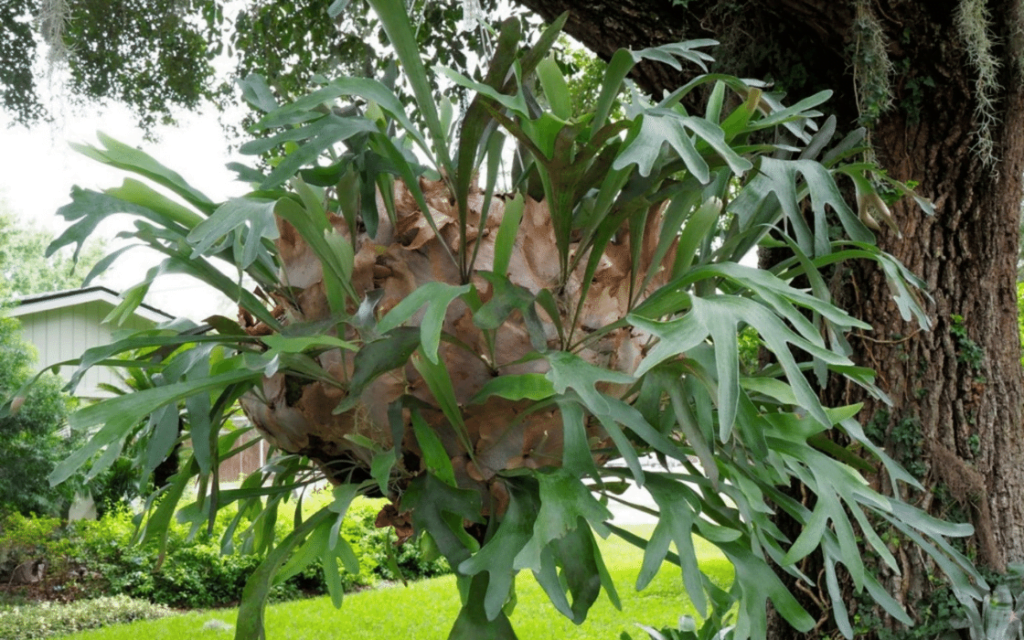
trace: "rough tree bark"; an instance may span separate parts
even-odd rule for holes
[[[969,546],[982,566],[1001,572],[1008,561],[1024,559],[1024,438],[1021,407],[1024,403],[1015,289],[1024,149],[1024,92],[1021,81],[1021,4],[1015,0],[772,0],[720,1],[621,0],[617,1],[517,0],[549,19],[569,9],[567,31],[605,59],[619,47],[638,48],[680,39],[716,37],[724,43],[714,52],[719,68],[741,76],[773,78],[796,99],[825,87],[837,92],[830,104],[842,128],[852,129],[872,106],[856,68],[863,63],[863,16],[871,16],[895,70],[890,78],[895,105],[874,120],[870,138],[878,160],[895,179],[918,182],[917,191],[935,203],[935,215],[930,217],[906,200],[893,209],[903,236],[881,231],[878,242],[926,281],[933,329],[925,333],[902,321],[881,276],[873,268],[850,264],[835,293],[840,304],[874,325],[874,333],[851,337],[856,360],[879,371],[879,383],[894,402],[888,407],[870,403],[860,415],[893,453],[919,474],[931,493],[905,496],[936,514],[968,518],[977,530]],[[887,583],[910,605],[927,586],[925,572],[910,559],[901,582],[891,576]],[[648,91],[672,90],[682,80],[667,69],[647,66],[634,79]],[[990,38],[995,74],[988,84],[980,80],[975,60],[985,51],[979,33]],[[987,163],[978,109],[985,98],[992,103],[989,135],[995,160]],[[829,402],[846,403],[863,399],[854,389],[827,389]],[[830,632],[826,614],[808,600],[809,611],[825,621],[815,634]],[[794,637],[792,630],[774,626],[773,637]],[[975,17],[965,26],[957,23],[961,10]]]

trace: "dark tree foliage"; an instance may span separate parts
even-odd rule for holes
[[[386,39],[377,19],[369,13],[363,2],[343,3],[348,5],[339,13],[341,6],[331,0],[284,0],[273,3],[258,3],[246,7],[238,14],[230,34],[232,48],[237,60],[236,72],[238,77],[259,73],[283,96],[296,97],[316,83],[317,75],[334,77],[341,73],[369,77],[381,77],[394,58],[386,47]],[[482,44],[477,30],[460,35],[465,12],[461,1],[421,2],[414,3],[419,26],[416,36],[427,65],[442,64],[465,70],[468,65],[466,50],[480,51]],[[486,0],[487,9],[493,8],[494,0]],[[452,42],[460,42],[460,47],[451,47]]]
[[[67,457],[82,441],[81,434],[72,434],[66,429],[68,415],[76,402],[63,391],[64,381],[52,373],[42,375],[26,394],[15,414],[0,419],[0,514],[8,510],[28,514],[62,515],[82,483],[81,475],[76,476],[69,485],[51,488],[47,479],[57,462]],[[80,287],[85,276],[102,254],[102,246],[95,245],[80,254],[77,269],[69,255],[63,252],[48,257],[43,254],[53,238],[49,233],[26,224],[0,207],[0,305],[9,303],[14,298],[39,293]],[[35,372],[35,350],[23,340],[17,320],[0,316],[0,398],[7,398],[18,391]]]
[[[196,109],[203,100],[216,98],[217,88],[213,86],[214,70],[211,63],[219,44],[223,13],[217,3],[208,1],[150,0],[73,0],[65,37],[69,51],[70,91],[77,97],[102,101],[111,100],[132,106],[144,127],[152,127],[158,120],[169,121],[174,107]]]
[[[220,88],[213,86],[214,70],[210,62],[218,50],[223,19],[219,4],[210,0],[68,0],[66,16],[55,15],[47,0],[13,0],[0,6],[0,94],[2,105],[17,123],[28,124],[50,117],[41,90],[47,79],[32,69],[44,49],[44,34],[62,41],[49,50],[58,53],[53,64],[58,64],[61,52],[66,52],[68,97],[74,102],[115,100],[127,104],[137,113],[142,126],[150,128],[160,121],[171,121],[174,108],[196,109],[205,100],[214,100]]]
[[[0,98],[5,109],[13,113],[16,119],[21,122],[30,122],[44,118],[46,113],[38,96],[32,71],[33,53],[35,49],[35,42],[28,14],[34,4],[34,0],[9,0],[0,5]]]
[[[48,47],[45,34],[58,34],[66,54],[67,94],[61,97],[75,103],[117,101],[133,109],[142,128],[150,131],[156,124],[173,122],[175,112],[213,105],[222,109],[236,92],[233,84],[218,76],[213,63],[220,55],[232,67],[232,77],[239,80],[255,73],[267,78],[278,100],[296,97],[323,78],[342,74],[373,77],[396,73],[382,29],[363,1],[299,0],[247,3],[231,16],[226,3],[219,0],[68,0],[62,28],[55,28],[45,0],[11,0],[0,7],[0,104],[16,122],[27,125],[50,117],[40,88],[45,81],[32,67]],[[417,0],[411,10],[418,25],[415,37],[429,64],[445,64],[465,73],[470,65],[465,52],[483,47],[479,28],[464,32],[464,4],[458,0],[433,1]],[[482,0],[482,11],[493,10],[496,0]],[[450,46],[460,40],[467,48]]]

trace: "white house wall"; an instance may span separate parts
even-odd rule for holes
[[[113,307],[108,303],[97,300],[77,305],[46,310],[20,317],[24,339],[36,346],[38,352],[37,367],[41,369],[62,361],[77,358],[88,348],[113,342],[113,333],[122,330],[136,330],[152,328],[153,323],[133,316],[122,325],[101,324]],[[110,394],[99,390],[99,383],[120,384],[120,379],[107,367],[96,367],[89,371],[80,383],[76,393],[79,397],[104,397]],[[67,380],[73,372],[74,367],[64,365],[59,373]]]

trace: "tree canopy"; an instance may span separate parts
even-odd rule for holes
[[[146,131],[161,122],[173,122],[176,110],[233,104],[237,88],[230,78],[243,79],[256,72],[265,78],[278,96],[285,99],[302,94],[319,79],[343,73],[371,78],[385,74],[392,63],[382,29],[363,0],[284,0],[272,2],[230,3],[217,0],[11,0],[0,6],[0,105],[14,116],[14,121],[26,125],[50,118],[46,85],[51,77],[64,84],[65,93],[57,97],[75,102],[116,101],[132,109]],[[465,8],[475,6],[479,12],[495,8],[495,1],[416,0],[410,8],[419,27],[414,38],[429,61],[467,70],[467,51],[479,51],[488,32],[478,28]],[[217,67],[230,68],[226,76]]]
[[[23,221],[13,214],[5,211],[0,211],[0,281],[0,301],[41,293],[79,288],[104,251],[102,242],[92,243],[79,255],[77,264],[68,252],[57,252],[47,257],[47,249],[53,239],[52,234]]]

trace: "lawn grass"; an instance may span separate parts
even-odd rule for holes
[[[334,609],[328,598],[316,598],[273,605],[267,609],[267,637],[272,640],[299,640],[343,637],[347,640],[377,640],[394,637],[414,638],[418,640],[445,640],[459,609],[459,600],[452,575],[404,585],[388,586],[347,595],[340,611]],[[518,602],[511,620],[520,639],[557,638],[561,640],[591,640],[617,638],[624,629],[637,637],[635,623],[640,622],[656,627],[674,626],[680,615],[694,612],[683,591],[679,568],[666,563],[651,584],[640,594],[633,589],[643,553],[615,536],[601,542],[605,561],[618,589],[623,609],[618,612],[603,593],[591,610],[586,621],[578,627],[555,610],[530,572],[520,572],[516,582]],[[236,610],[218,610],[190,613],[158,620],[139,622],[65,636],[69,640],[164,640],[230,638],[234,630],[202,628],[214,618],[234,626]],[[708,543],[694,539],[703,570],[720,586],[727,586],[733,578],[732,566]],[[649,535],[652,525],[627,527],[640,535]]]

